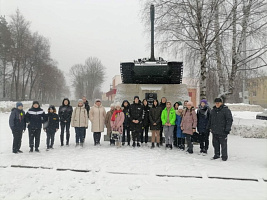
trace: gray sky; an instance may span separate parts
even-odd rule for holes
[[[98,57],[106,68],[106,80],[102,88],[103,91],[108,91],[113,76],[120,73],[120,62],[146,57],[150,57],[150,41],[149,34],[146,34],[144,25],[141,19],[141,5],[139,0],[0,0],[0,14],[5,15],[7,20],[10,21],[10,15],[15,14],[17,7],[27,20],[31,22],[31,31],[37,31],[42,35],[48,38],[51,44],[51,57],[57,61],[59,68],[63,70],[67,76],[70,68],[75,64],[84,64],[85,59],[91,56]],[[157,57],[157,50],[155,52]]]

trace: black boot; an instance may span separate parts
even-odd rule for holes
[[[30,147],[30,151],[28,152],[33,152],[33,147]]]
[[[160,144],[158,142],[157,145],[158,149],[160,146]]]
[[[35,152],[40,152],[38,148],[35,148]]]
[[[172,144],[170,144],[169,147],[172,151]]]
[[[138,141],[137,146],[138,147],[140,147],[140,143]]]
[[[153,142],[151,148],[154,148],[155,146]]]

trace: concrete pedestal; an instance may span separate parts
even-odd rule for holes
[[[183,84],[120,84],[117,86],[117,90],[115,98],[115,102],[122,102],[123,100],[127,100],[131,103],[132,103],[134,96],[139,96],[140,100],[144,99],[145,97],[145,93],[157,93],[157,98],[160,103],[161,96],[162,97],[166,97],[169,102],[170,100],[172,104],[173,104],[178,101],[182,102],[190,99],[188,95],[187,85]]]

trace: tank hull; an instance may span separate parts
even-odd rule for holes
[[[183,67],[183,63],[181,62],[166,62],[162,63],[158,62],[142,62],[138,63],[130,62],[123,62],[120,66],[121,75],[122,79],[122,82],[126,84],[182,84]]]

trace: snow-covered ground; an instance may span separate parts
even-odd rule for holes
[[[46,134],[42,133],[40,149],[42,153],[28,153],[28,132],[23,133],[22,148],[23,154],[11,154],[12,136],[8,126],[9,113],[0,113],[0,199],[14,200],[25,199],[76,199],[184,199],[243,199],[255,199],[259,200],[267,199],[267,139],[245,138],[231,134],[228,141],[229,160],[225,162],[218,160],[209,160],[213,155],[213,148],[211,144],[207,156],[198,155],[199,145],[194,145],[194,154],[190,155],[176,149],[166,151],[163,147],[152,149],[147,147],[135,148],[125,146],[121,148],[110,147],[108,142],[101,141],[101,146],[95,147],[89,127],[84,148],[75,148],[75,138],[74,129],[71,127],[71,141],[70,146],[60,147],[59,137],[60,133],[56,132],[55,147],[52,151],[45,151],[45,144]],[[250,120],[254,120],[257,113],[247,112],[233,112],[234,122],[237,118],[248,120],[247,123],[253,124]],[[17,168],[16,165],[36,167],[37,168]],[[85,172],[77,172],[66,169],[83,170]]]

